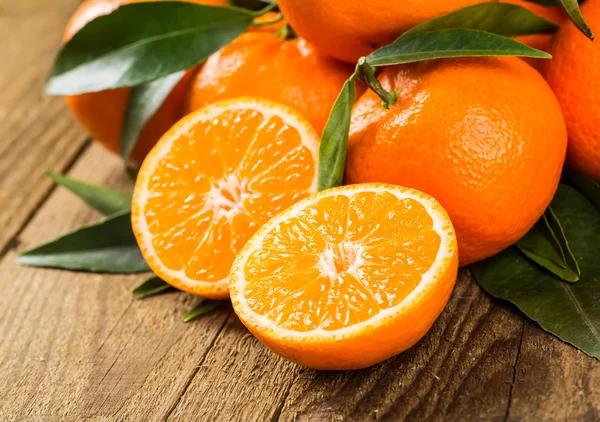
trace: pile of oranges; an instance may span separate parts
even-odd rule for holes
[[[444,308],[455,282],[458,268],[492,256],[518,241],[540,218],[554,196],[565,163],[596,180],[600,180],[600,136],[594,126],[600,112],[594,79],[600,60],[600,48],[581,34],[558,7],[544,7],[522,0],[505,0],[525,7],[561,26],[557,34],[520,37],[520,41],[553,54],[553,59],[542,62],[509,57],[485,57],[435,60],[384,68],[377,76],[383,88],[395,94],[396,103],[386,109],[377,95],[360,84],[352,113],[344,186],[317,193],[319,139],[343,84],[353,74],[355,62],[417,24],[484,0],[389,1],[372,0],[367,8],[360,0],[278,0],[284,22],[252,27],[197,68],[188,71],[141,133],[130,160],[140,166],[132,207],[133,229],[145,259],[156,274],[179,289],[205,298],[230,299],[241,321],[270,349],[290,360],[318,369],[350,369],[372,365],[409,348],[424,336]],[[66,99],[71,110],[91,135],[113,152],[118,152],[130,88],[75,95]],[[65,42],[89,21],[134,0],[85,0],[63,34]],[[591,28],[600,30],[600,0],[588,0],[581,9]],[[223,5],[226,0],[186,0],[197,3]],[[270,21],[275,13],[259,18]]]

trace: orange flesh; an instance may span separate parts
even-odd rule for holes
[[[164,266],[173,271],[184,271],[187,277],[194,280],[217,282],[227,278],[234,258],[252,234],[272,216],[308,195],[315,173],[312,152],[302,144],[299,132],[275,116],[266,117],[256,110],[227,110],[211,121],[199,121],[192,130],[178,135],[167,154],[161,158],[148,183],[148,198],[144,211],[154,250]]]
[[[282,328],[298,332],[305,332],[317,329],[329,331],[336,330],[366,321],[378,313],[401,303],[421,283],[422,277],[434,264],[441,244],[441,237],[434,229],[433,220],[423,205],[411,198],[400,199],[388,192],[360,192],[349,197],[343,194],[325,197],[303,209],[300,214],[279,224],[265,236],[259,248],[251,254],[245,266],[245,280],[244,295],[250,308],[256,313],[266,317]]]

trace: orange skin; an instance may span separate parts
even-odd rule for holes
[[[90,135],[113,153],[119,153],[120,147],[121,132],[128,101],[131,92],[130,88],[116,89],[65,97],[66,102],[73,114]],[[150,150],[167,130],[184,115],[184,101],[192,74],[188,73],[178,84],[155,115],[150,119],[142,131],[137,144],[131,156],[132,164],[140,164]],[[63,36],[63,41],[67,42],[82,28],[92,20],[100,16],[111,13],[123,4],[138,2],[143,0],[86,0],[77,10],[68,23]],[[223,0],[187,0],[194,3],[220,5],[228,4]]]
[[[252,32],[243,34],[230,44],[209,58],[201,70],[195,75],[190,92],[188,107],[189,111],[200,109],[215,101],[243,96],[252,96],[261,97],[290,106],[305,116],[319,134],[322,132],[332,107],[345,81],[352,73],[353,69],[320,53],[312,46],[302,39],[297,39],[286,41],[273,34],[261,32]]]
[[[546,7],[524,0],[501,0],[505,3],[509,3],[522,6],[553,23],[560,25],[567,21],[568,18],[564,11],[559,7]],[[549,53],[553,36],[549,34],[541,34],[537,35],[532,35],[517,37],[514,39],[532,47]],[[522,58],[540,72],[547,59]]]
[[[370,91],[364,94],[354,106],[346,171],[347,183],[386,182],[418,189],[435,197],[448,212],[457,232],[461,265],[467,265],[493,255],[516,242],[532,227],[550,203],[558,184],[566,152],[567,138],[565,125],[558,101],[539,73],[518,58],[475,58],[423,62],[413,65],[389,67],[379,77],[384,88],[400,92],[398,102],[387,111],[382,108],[380,99]]]
[[[297,33],[326,54],[346,62],[355,63],[362,56],[366,56],[374,50],[391,42],[404,32],[418,24],[462,8],[476,4],[494,0],[435,0],[424,2],[420,0],[371,0],[367,2],[363,0],[278,0],[278,5],[287,20]]]
[[[597,41],[593,42],[579,32],[572,22],[566,22],[555,36],[552,46],[553,59],[547,64],[546,73],[546,78],[553,89],[562,107],[567,125],[569,140],[567,163],[575,169],[585,174],[596,181],[600,181],[600,134],[598,130],[598,122],[600,118],[600,105],[597,100],[600,96],[600,88],[597,83],[600,66],[600,45]],[[588,0],[582,7],[582,12],[586,20],[597,36],[600,32],[600,0]]]

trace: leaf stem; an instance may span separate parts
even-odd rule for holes
[[[270,25],[275,24],[283,20],[283,15],[280,13],[277,14],[279,15],[275,18],[270,20],[258,22],[256,20],[250,25],[253,27],[261,27]]]
[[[381,84],[375,75],[375,67],[374,67],[368,63],[365,57],[361,57],[358,62],[357,69],[358,78],[363,82],[367,84],[370,89],[374,92],[382,99],[384,108],[388,109],[396,103],[398,96],[397,92],[389,92],[383,88]]]
[[[254,16],[257,17],[264,15],[278,7],[276,2],[274,2],[259,10],[254,13]]]

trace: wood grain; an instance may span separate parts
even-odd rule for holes
[[[509,421],[600,421],[600,362],[591,358],[553,336],[546,333],[534,323],[528,321],[525,325],[522,344],[515,373],[515,383],[510,406],[507,416]]]
[[[225,327],[179,403],[170,416],[169,420],[217,420],[266,421],[276,419],[286,395],[301,368],[269,352],[248,332],[235,315],[231,315]]]
[[[144,420],[166,416],[178,400],[229,315],[227,309],[192,324],[185,324],[179,319],[196,301],[191,296],[177,293],[144,300],[133,300],[130,289],[145,276],[109,276],[20,267],[15,264],[15,253],[11,250],[0,263],[0,288],[5,294],[0,297],[0,379],[0,388],[3,394],[0,404],[0,414],[14,420],[77,420],[94,417],[113,419],[132,412],[131,419]],[[59,188],[47,201],[20,236],[20,243],[25,248],[46,240],[77,226],[100,218],[68,192]],[[71,176],[110,186],[131,187],[122,171],[122,163],[94,145],[75,167]]]
[[[0,62],[2,66],[0,77],[0,190],[0,254],[12,245],[8,244],[32,215],[51,190],[52,184],[42,173],[47,169],[61,171],[68,168],[86,145],[86,137],[68,113],[61,98],[42,98],[42,87],[59,45],[63,27],[80,0],[2,0],[0,4]]]

